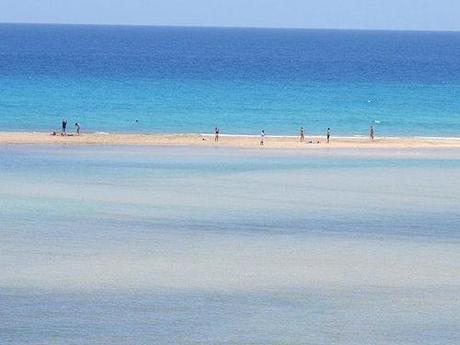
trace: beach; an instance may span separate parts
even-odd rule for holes
[[[219,142],[215,143],[213,134],[143,134],[85,133],[79,136],[73,135],[62,136],[58,134],[54,136],[49,133],[27,132],[0,132],[0,144],[36,144],[59,145],[123,145],[168,146],[212,147],[217,146],[239,148],[250,148],[259,147],[260,136],[240,135],[219,135]],[[283,149],[313,149],[336,148],[361,148],[365,149],[380,148],[460,148],[460,138],[424,137],[394,137],[376,138],[373,142],[367,137],[331,137],[331,141],[327,145],[325,136],[306,137],[304,142],[300,142],[299,137],[293,136],[274,136],[266,135],[264,141],[264,148]]]
[[[14,345],[128,345],[132,344],[275,345],[421,345],[460,344],[460,114],[459,33],[441,32],[164,27],[137,26],[0,24],[0,344]],[[121,9],[130,12],[135,3]]]

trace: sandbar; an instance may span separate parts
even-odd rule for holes
[[[49,133],[37,132],[0,132],[0,145],[17,144],[74,145],[127,145],[158,146],[187,146],[208,147],[217,146],[241,148],[260,148],[260,137],[255,135],[221,135],[218,142],[214,142],[214,134],[151,134],[129,133],[85,133],[79,136],[73,135],[62,136],[58,135],[54,136]],[[266,135],[264,141],[263,148],[290,149],[313,149],[336,148],[396,148],[460,148],[460,138],[430,137],[385,137],[377,138],[373,141],[366,137],[331,137],[330,144],[326,143],[326,138],[322,136],[306,137],[305,142],[300,142],[298,137],[292,136],[274,136]]]

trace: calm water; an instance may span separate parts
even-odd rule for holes
[[[58,128],[62,118],[80,122],[84,130],[130,132],[209,132],[217,124],[226,133],[258,133],[262,127],[270,134],[295,134],[302,125],[311,133],[323,133],[327,126],[333,127],[333,133],[345,135],[365,134],[372,122],[380,135],[460,136],[460,33],[336,31],[135,27],[33,25],[4,25],[0,26],[0,130],[50,130]]]
[[[459,344],[460,314],[460,211],[460,163],[458,150],[437,150],[385,152],[343,151],[340,156],[333,152],[295,153],[264,150],[103,147],[52,147],[2,146],[0,153],[0,344],[316,344]]]

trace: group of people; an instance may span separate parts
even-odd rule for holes
[[[300,142],[305,142],[305,131],[303,127],[301,127],[300,130]],[[326,135],[326,140],[328,144],[330,142],[330,138],[331,132],[330,128],[327,128]],[[309,143],[313,143],[313,141],[311,139]],[[319,143],[319,141],[316,142]]]
[[[61,123],[61,136],[65,136],[69,135],[68,133],[67,132],[67,120],[65,119],[63,119]],[[76,129],[76,133],[75,133],[78,137],[80,134],[80,130],[81,128],[79,123],[77,121],[74,125]],[[56,131],[54,131],[50,134],[53,135],[57,135]],[[73,134],[69,134],[71,135],[73,135]]]
[[[68,135],[67,132],[67,120],[63,118],[61,125],[61,135],[64,136]],[[219,142],[220,128],[216,126],[214,130],[214,142]],[[375,130],[373,126],[370,126],[369,134],[370,140],[375,141]],[[300,138],[300,142],[305,142],[305,131],[303,127],[300,127],[300,132],[299,134]],[[260,135],[260,146],[264,146],[265,136],[265,131],[266,130],[262,129]],[[327,127],[326,136],[326,142],[329,143],[331,135],[331,129]],[[81,129],[80,125],[77,121],[74,125],[76,129],[76,135],[79,136],[80,134],[80,129]],[[54,130],[51,135],[58,135]],[[312,141],[309,142],[312,143]]]
[[[369,137],[371,141],[374,141],[375,139],[375,130],[373,126],[370,126],[369,133]],[[300,130],[300,142],[305,142],[305,132],[303,127],[301,127]],[[329,143],[330,141],[331,133],[331,129],[329,128],[327,128],[326,135],[326,142]],[[312,142],[311,140],[310,143]]]
[[[373,126],[370,126],[369,135],[370,140],[373,141],[375,140],[375,130]],[[265,136],[265,131],[266,130],[262,129],[260,135],[260,143],[259,141],[260,146],[264,146]],[[216,142],[220,141],[219,140],[220,129],[216,126],[214,130],[215,135],[214,140]],[[305,142],[305,131],[303,127],[301,127],[299,137],[300,135],[300,142]],[[327,128],[326,135],[326,143],[330,143],[331,132],[331,128]],[[309,142],[312,143],[312,141]]]

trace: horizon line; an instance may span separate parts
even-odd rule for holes
[[[391,28],[393,29],[377,28],[348,28],[326,27],[280,27],[258,26],[232,25],[183,25],[161,24],[135,24],[123,23],[119,24],[107,23],[71,23],[49,22],[0,22],[0,25],[45,25],[68,26],[94,26],[125,27],[150,27],[173,28],[194,28],[198,29],[202,28],[227,29],[248,29],[271,30],[306,30],[339,31],[375,31],[398,32],[428,32],[451,33],[458,33],[460,30],[434,29],[436,30],[420,29],[399,29]]]

